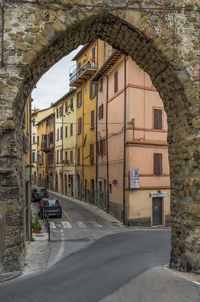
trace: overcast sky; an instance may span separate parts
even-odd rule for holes
[[[32,92],[32,97],[33,101],[32,104],[32,108],[36,107],[38,109],[43,109],[49,107],[51,103],[56,101],[69,91],[69,67],[75,66],[75,62],[71,60],[80,49],[83,46],[81,46],[62,59],[46,72],[38,82],[35,89]]]

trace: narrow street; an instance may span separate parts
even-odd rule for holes
[[[140,229],[124,227],[120,222],[93,206],[59,197],[63,208],[63,218],[51,219],[51,231],[50,254],[48,268],[42,272],[22,277],[0,285],[0,302],[41,302],[45,301],[72,302],[123,302],[139,301],[162,302],[187,302],[199,301],[200,295],[200,287],[161,267],[169,262],[170,246],[170,234],[169,229]]]

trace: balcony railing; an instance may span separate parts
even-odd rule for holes
[[[69,74],[70,84],[72,86],[77,86],[81,84],[86,80],[92,75],[96,72],[97,68],[95,61],[91,60],[88,60],[86,64],[80,67],[78,70],[76,69]]]
[[[46,142],[42,142],[41,145],[41,151],[48,153],[53,152],[54,148],[53,142],[52,144]]]

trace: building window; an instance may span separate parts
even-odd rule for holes
[[[95,59],[95,47],[93,47],[92,50],[92,58]]]
[[[53,139],[54,133],[52,132],[50,132],[49,139],[49,143],[52,144],[53,144]]]
[[[60,150],[60,160],[62,163],[63,159],[63,152],[64,151]]]
[[[33,126],[35,126],[35,119],[33,119],[32,122]]]
[[[94,98],[96,95],[96,84],[91,81],[90,82],[90,99]]]
[[[77,108],[81,107],[82,103],[82,90],[78,92],[77,95]]]
[[[73,151],[70,151],[70,161],[72,164],[73,160]]]
[[[35,151],[33,151],[32,154],[32,162],[35,162]]]
[[[57,163],[59,163],[59,150],[57,150]]]
[[[80,146],[77,150],[77,163],[80,164]]]
[[[109,184],[109,192],[111,195],[112,191],[112,184]]]
[[[59,128],[57,128],[57,142],[59,139]]]
[[[59,118],[59,109],[57,107],[56,112],[56,117]]]
[[[44,162],[44,153],[42,151],[42,165]]]
[[[61,125],[60,130],[60,139],[64,138],[63,137],[63,127]]]
[[[65,130],[65,137],[68,137],[68,127],[66,125]]]
[[[105,139],[101,139],[100,141],[96,143],[96,146],[97,150],[96,148],[97,155],[99,155],[104,156],[102,155],[106,154],[106,141]]]
[[[90,163],[94,163],[94,144],[90,144]]]
[[[72,112],[74,109],[73,102],[73,98],[71,98],[70,103],[70,108]]]
[[[95,116],[95,112],[93,111],[91,111],[91,129],[94,129]]]
[[[154,153],[154,174],[162,174],[162,154],[160,153]]]
[[[117,70],[114,74],[114,92],[115,94],[118,90],[118,72]]]
[[[39,136],[37,136],[37,144],[39,147]]]
[[[70,136],[73,136],[73,124],[70,124]]]
[[[82,128],[82,118],[79,118],[78,121],[78,134],[77,132],[78,135],[81,134]]]
[[[153,112],[154,120],[154,129],[157,129],[162,130],[162,110],[160,109],[155,109],[153,110],[154,114]]]
[[[47,135],[45,135],[47,134],[43,135],[43,141],[46,142],[47,142]]]
[[[61,117],[63,114],[63,105],[59,107],[59,116]]]
[[[66,100],[65,105],[65,111],[67,114],[68,110],[68,102]]]
[[[99,120],[102,119],[103,119],[103,105],[102,103],[99,107]]]
[[[66,150],[65,155],[65,161],[68,162],[68,152]]]
[[[33,135],[33,144],[35,144],[35,135]]]

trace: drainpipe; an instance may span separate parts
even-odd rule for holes
[[[81,88],[82,90],[82,100],[83,112],[82,127],[82,179],[81,194],[81,200],[82,198],[82,190],[85,189],[84,176],[84,86],[83,84]]]
[[[110,207],[109,202],[109,162],[108,145],[108,75],[106,75],[106,168],[107,184],[107,209],[106,209],[109,214],[109,205]]]
[[[98,131],[98,121],[97,123],[98,119],[98,82],[95,83],[96,87],[96,145],[97,147]],[[98,197],[98,160],[97,149],[96,151],[96,203],[97,205]]]
[[[62,196],[63,194],[63,190],[64,192],[63,188],[63,184],[64,174],[63,176],[64,173],[63,168],[64,170],[63,163],[63,135],[64,131],[63,126],[63,122],[64,108],[64,102],[63,100],[62,107]]]
[[[127,223],[126,222],[126,197],[125,193],[126,185],[126,178],[125,180],[126,174],[126,57],[124,54],[124,152],[123,169],[123,224]]]

